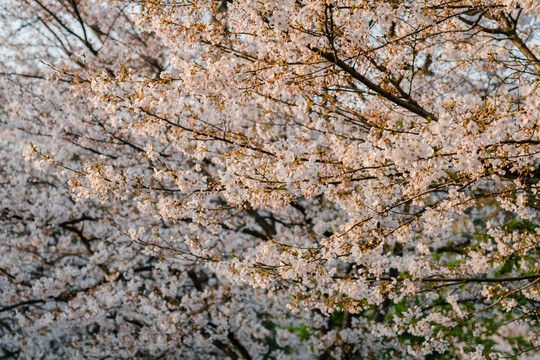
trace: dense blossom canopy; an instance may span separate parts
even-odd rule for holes
[[[0,358],[24,359],[476,359],[537,358],[540,341],[540,5],[537,0],[221,0],[3,0],[0,7],[0,143]]]

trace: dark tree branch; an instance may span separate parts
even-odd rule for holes
[[[319,55],[331,63],[335,65],[368,88],[393,103],[405,109],[430,121],[437,121],[437,117],[433,114],[427,111],[414,101],[401,98],[382,88],[378,85],[374,83],[369,79],[361,74],[355,69],[339,58],[334,54],[315,47],[307,46],[310,50]]]

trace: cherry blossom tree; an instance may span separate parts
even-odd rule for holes
[[[540,237],[538,184],[540,180],[540,3],[534,0],[258,1],[134,1],[20,0],[0,5],[3,23],[0,98],[2,102],[0,233],[3,256],[0,262],[0,354],[14,358],[444,359],[535,358],[540,347]]]

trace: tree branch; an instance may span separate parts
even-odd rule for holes
[[[414,101],[407,101],[393,94],[374,83],[369,79],[361,74],[355,69],[349,65],[332,53],[324,51],[316,47],[307,46],[310,50],[319,55],[331,63],[337,66],[352,77],[360,82],[368,88],[386,99],[403,108],[430,121],[437,121],[437,117],[433,114],[425,110]]]

